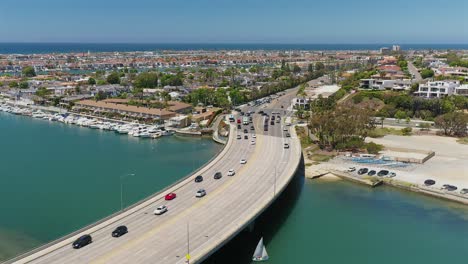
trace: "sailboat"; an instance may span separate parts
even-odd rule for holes
[[[263,243],[263,237],[262,237],[259,242],[257,246],[253,255],[252,260],[256,262],[267,261],[269,258],[268,254],[265,247]]]

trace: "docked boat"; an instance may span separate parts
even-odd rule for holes
[[[263,243],[263,237],[262,237],[257,245],[257,246],[253,255],[252,259],[254,262],[258,262],[267,261],[269,258],[268,254],[265,247]]]

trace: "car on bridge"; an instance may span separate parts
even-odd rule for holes
[[[72,243],[73,248],[78,249],[91,243],[92,243],[92,238],[89,234],[85,234],[77,239]]]
[[[230,176],[234,176],[235,175],[235,171],[232,169],[229,170],[227,175]]]
[[[168,210],[167,206],[163,205],[158,207],[157,207],[154,212],[155,215],[161,215],[168,211]]]
[[[122,225],[123,226],[119,226],[111,233],[112,237],[119,237],[127,233],[128,233],[128,228],[126,226]]]
[[[177,197],[175,193],[170,193],[165,196],[165,200],[172,200],[176,198]]]
[[[203,181],[203,176],[201,175],[199,175],[195,177],[195,182],[198,182],[196,183],[201,182]]]
[[[241,159],[240,162],[240,164],[246,164],[247,163],[246,159]]]
[[[206,191],[203,189],[199,189],[196,194],[196,197],[199,198],[200,198],[206,195]]]
[[[288,143],[284,143],[284,149],[289,149],[289,144]]]
[[[221,179],[222,177],[222,173],[220,172],[216,172],[214,176],[214,179]]]

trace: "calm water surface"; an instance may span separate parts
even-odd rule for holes
[[[123,177],[125,207],[171,184],[202,165],[218,153],[221,147],[210,139],[179,137],[164,137],[156,140],[140,139],[114,133],[24,117],[0,112],[0,260],[4,259],[73,231],[120,209],[120,178]]]
[[[120,206],[120,176],[130,173],[137,174],[124,179],[126,205],[139,200],[173,182],[208,160],[218,152],[220,147],[207,139],[168,137],[153,141],[136,139],[111,133],[0,113],[0,169],[0,257],[3,259],[65,234],[118,210]],[[250,259],[260,236],[264,236],[271,264],[296,263],[377,263],[381,264],[408,263],[465,263],[468,250],[468,207],[387,187],[373,189],[343,181],[310,181],[305,179],[300,171],[281,197],[256,221],[253,233],[244,231],[204,263],[251,263]]]

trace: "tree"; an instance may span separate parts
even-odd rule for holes
[[[95,96],[95,100],[98,101],[106,99],[107,96],[106,95],[103,91],[98,91],[98,92]]]
[[[33,67],[29,66],[27,66],[22,69],[22,75],[25,77],[29,77],[27,78],[34,77],[36,76],[36,73]]]
[[[19,88],[23,89],[27,89],[29,87],[29,83],[27,81],[23,81],[19,83]]]
[[[296,74],[301,72],[301,68],[296,64],[294,64],[293,69],[293,73],[295,73]]]
[[[51,90],[47,90],[45,87],[40,87],[36,92],[35,94],[38,96],[43,98],[52,93],[52,91]]]
[[[323,71],[325,69],[325,65],[321,62],[317,62],[315,65],[315,70],[318,71]]]
[[[396,117],[397,121],[404,119],[407,117],[406,112],[402,111],[403,110],[398,110],[395,114],[395,119]]]
[[[460,112],[452,112],[448,113],[438,116],[435,120],[435,126],[443,130],[444,135],[450,136],[454,135],[459,137],[466,136],[467,132],[468,115],[464,113]]]
[[[9,83],[9,87],[12,88],[17,88],[19,86],[18,82],[14,81],[13,81]]]
[[[158,74],[155,72],[145,72],[141,73],[135,78],[134,85],[137,88],[153,88],[157,87],[158,83]]]
[[[434,71],[430,69],[423,69],[421,72],[421,77],[424,79],[428,78],[432,78],[434,75]]]
[[[112,84],[120,84],[120,74],[116,72],[112,72],[112,73],[108,75],[106,79],[107,83]]]
[[[96,85],[96,80],[93,78],[89,78],[88,81],[88,85]]]

